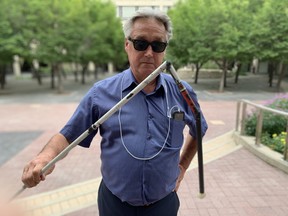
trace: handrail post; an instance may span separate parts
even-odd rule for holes
[[[263,122],[263,110],[261,109],[259,109],[258,118],[257,117],[256,133],[256,138],[255,143],[258,147],[260,145],[261,141],[261,137]]]
[[[241,127],[241,129],[240,134],[243,135],[244,135],[245,125],[246,113],[247,103],[245,102],[243,102],[242,111]]]
[[[238,131],[239,127],[240,118],[240,114],[241,104],[244,102],[238,101],[237,104],[236,120],[236,124],[235,131]]]
[[[284,154],[284,160],[286,161],[288,157],[288,117],[287,119],[286,134],[286,143],[285,141],[286,145],[285,143]]]

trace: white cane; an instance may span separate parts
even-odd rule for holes
[[[53,159],[41,170],[41,173],[44,174],[46,173],[48,169],[52,167],[57,162],[62,159],[75,147],[81,142],[90,134],[94,131],[104,122],[112,115],[116,112],[124,105],[129,101],[138,93],[144,88],[153,80],[163,71],[166,69],[166,61],[163,63],[147,77],[139,84],[127,95],[122,99],[115,105],[106,113],[99,119],[94,123],[85,131],[68,146]],[[28,187],[24,184],[21,189],[10,198],[10,201],[14,199],[26,189]]]

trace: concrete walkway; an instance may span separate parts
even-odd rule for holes
[[[179,216],[194,215],[237,215],[254,216],[261,215],[286,216],[288,211],[288,175],[264,162],[241,146],[237,146],[230,139],[229,131],[235,129],[236,107],[237,100],[241,98],[253,100],[255,102],[271,99],[277,95],[277,91],[266,91],[257,89],[251,93],[237,89],[220,93],[212,90],[213,85],[192,85],[197,91],[201,106],[209,124],[209,129],[204,139],[206,196],[203,200],[198,198],[198,176],[195,162],[191,165],[179,190],[181,204]],[[88,86],[74,85],[75,88],[69,87],[65,95],[58,95],[50,91],[47,83],[37,92],[31,90],[26,86],[20,94],[14,91],[13,85],[18,85],[19,81],[12,79],[9,88],[0,94],[0,145],[5,133],[6,141],[10,140],[12,150],[8,159],[4,159],[0,167],[1,174],[0,181],[2,194],[12,195],[22,187],[21,178],[23,166],[40,151],[42,147],[50,138],[53,134],[57,132],[72,114],[84,92],[90,87]],[[90,149],[77,147],[62,161],[58,163],[54,172],[43,182],[35,188],[25,190],[19,197],[23,204],[30,207],[32,215],[98,215],[96,203],[97,193],[97,186],[101,178],[100,169],[99,147],[100,137],[96,136]],[[24,81],[32,89],[34,84],[28,79]],[[26,144],[20,148],[18,144],[23,139]],[[259,83],[259,77],[255,78]],[[27,137],[28,132],[32,135]]]

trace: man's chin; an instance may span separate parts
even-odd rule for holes
[[[154,64],[145,64],[145,66],[144,64],[142,68],[141,66],[142,71],[145,71],[145,73],[151,73],[156,69]]]

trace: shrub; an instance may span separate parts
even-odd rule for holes
[[[261,138],[261,143],[265,144],[273,150],[278,152],[282,154],[284,153],[284,151],[286,143],[286,137],[287,133],[286,132],[282,132],[279,134],[273,134],[272,137],[268,134],[266,133],[264,133]]]
[[[272,135],[273,134],[278,134],[286,130],[287,119],[283,116],[271,113],[271,112],[264,111],[263,114],[263,120],[262,133],[268,133],[271,137]],[[257,113],[255,112],[249,116],[245,122],[245,132],[246,134],[251,136],[255,136],[256,132],[257,117]]]
[[[272,137],[273,134],[279,134],[283,131],[286,131],[287,119],[286,117],[266,111],[264,111],[263,114],[263,121],[262,134],[267,133]],[[279,110],[288,112],[288,94],[282,94],[284,95],[279,95],[275,98],[270,101],[266,101],[265,105],[268,107]],[[256,131],[257,117],[257,111],[253,111],[247,118],[245,122],[245,133],[248,135],[255,136]]]

